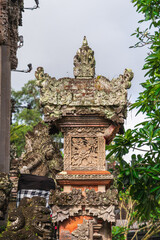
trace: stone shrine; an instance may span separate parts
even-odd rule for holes
[[[95,77],[95,64],[94,53],[87,43],[86,37],[84,37],[82,46],[77,52],[74,58],[74,78],[65,77],[58,80],[52,78],[44,72],[43,68],[39,67],[36,72],[37,84],[40,88],[41,94],[40,101],[44,108],[45,122],[49,123],[53,133],[60,130],[64,135],[64,170],[56,175],[57,184],[64,190],[53,192],[50,197],[50,202],[53,212],[53,221],[58,225],[59,237],[60,240],[81,240],[98,239],[107,240],[112,239],[111,234],[111,226],[115,221],[115,209],[118,204],[117,199],[117,190],[112,188],[113,177],[107,170],[105,155],[105,144],[109,144],[117,133],[123,131],[123,124],[126,116],[127,102],[127,90],[131,85],[133,74],[131,70],[127,69],[118,78],[110,80],[103,76],[99,76]]]

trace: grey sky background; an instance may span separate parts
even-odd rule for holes
[[[19,27],[19,35],[23,35],[24,39],[24,46],[18,50],[18,70],[27,69],[27,64],[32,62],[33,68],[32,72],[27,74],[12,72],[12,88],[19,90],[29,80],[34,79],[34,72],[38,66],[42,66],[49,75],[58,79],[66,76],[73,77],[73,58],[81,44],[84,36],[86,36],[90,47],[94,50],[96,63],[96,75],[103,75],[111,80],[113,77],[117,77],[119,74],[123,74],[125,68],[131,68],[134,73],[134,77],[131,88],[128,92],[128,97],[133,103],[142,89],[138,84],[144,81],[144,71],[141,70],[144,63],[144,59],[147,55],[147,48],[129,49],[129,46],[133,45],[137,41],[135,37],[130,36],[138,26],[138,21],[142,16],[137,13],[130,0],[47,0],[40,0],[40,8],[33,11],[26,10],[23,14],[23,27]],[[131,127],[136,122],[142,119],[143,115],[134,119],[135,110],[130,114],[126,124],[127,127]],[[31,7],[35,5],[34,0],[27,0],[24,7]]]

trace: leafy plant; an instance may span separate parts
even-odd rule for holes
[[[130,194],[133,200],[136,200],[136,208],[139,220],[147,220],[156,223],[160,217],[160,213],[159,209],[160,205],[160,5],[158,0],[132,0],[138,12],[144,14],[144,18],[138,23],[147,22],[149,23],[148,28],[143,31],[138,28],[134,34],[138,39],[138,42],[133,47],[142,47],[146,45],[149,47],[149,51],[148,55],[145,59],[145,62],[143,68],[146,72],[145,76],[147,80],[141,84],[144,89],[144,91],[140,93],[138,98],[134,104],[132,104],[131,109],[136,108],[138,109],[137,115],[139,112],[146,114],[146,120],[137,125],[134,130],[128,129],[123,135],[118,135],[114,140],[114,144],[106,147],[109,152],[107,158],[110,158],[114,154],[118,163],[117,168],[119,172],[118,179],[118,184],[119,190],[130,188]],[[142,154],[132,154],[129,164],[123,157],[132,150],[139,150]],[[152,233],[160,230],[154,230]]]
[[[125,240],[124,231],[125,233],[126,228],[125,227],[113,226],[112,229],[112,240]]]
[[[33,80],[29,81],[24,85],[20,91],[16,91],[12,89],[11,93],[12,105],[13,120],[11,126],[10,134],[11,150],[11,157],[19,157],[23,151],[24,150],[25,142],[25,136],[27,132],[32,130],[35,125],[39,122],[42,121],[43,115],[42,109],[40,105],[39,98],[40,98],[38,89],[35,82],[37,80]]]

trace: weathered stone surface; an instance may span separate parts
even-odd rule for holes
[[[5,214],[7,209],[9,198],[10,193],[12,188],[12,184],[9,178],[8,174],[0,172],[0,219],[4,219]]]
[[[10,50],[8,46],[1,45],[0,48],[0,171],[3,172],[9,173],[10,161],[10,93],[11,89],[10,76],[10,63],[9,59],[10,55]]]
[[[87,240],[92,239],[111,240],[111,223],[115,221],[115,209],[118,205],[117,196],[117,191],[114,189],[109,189],[113,179],[110,173],[106,171],[105,158],[105,143],[109,144],[120,130],[123,125],[126,116],[127,102],[127,90],[133,77],[133,72],[127,68],[124,72],[124,74],[115,79],[109,80],[102,76],[95,77],[95,64],[94,53],[89,47],[86,38],[84,38],[83,45],[78,51],[74,59],[74,72],[75,78],[63,78],[56,80],[45,73],[42,67],[37,68],[35,75],[37,79],[37,85],[39,86],[41,94],[40,99],[41,105],[44,107],[45,121],[57,128],[64,134],[64,171],[58,174],[56,178],[61,187],[64,187],[63,192],[52,192],[50,199],[50,203],[53,213],[52,215],[53,221],[59,223],[59,236],[60,240],[68,239],[77,240]]]
[[[89,79],[94,77],[95,73],[95,65],[94,52],[88,45],[88,43],[86,38],[85,36],[83,42],[82,46],[77,52],[74,58],[74,75],[76,79]]]
[[[10,53],[11,69],[16,69],[18,61],[16,56],[18,44],[18,26],[21,26],[22,24],[22,18],[23,4],[23,0],[11,1],[5,0],[1,0],[0,3],[0,45],[9,45],[10,47]]]
[[[113,189],[109,189],[105,192],[97,192],[93,189],[89,190],[90,189],[86,189],[85,194],[85,196],[83,195],[81,190],[79,189],[72,189],[72,191],[70,193],[54,191],[51,191],[50,198],[50,205],[63,206],[76,206],[80,205],[93,206],[110,206],[112,205],[117,206],[118,204],[117,194],[118,194],[117,190]]]
[[[90,232],[89,225],[89,221],[84,219],[82,224],[79,224],[77,229],[72,232],[72,234],[75,238],[77,240],[89,240],[90,238]]]
[[[38,197],[34,197],[30,199],[28,198],[24,198],[22,199],[18,208],[13,210],[9,215],[8,220],[8,224],[7,229],[3,232],[1,237],[0,238],[0,239],[7,240],[13,239],[16,240],[37,240],[35,239],[43,240],[52,239],[51,236],[52,235],[51,224],[50,211],[49,209],[45,207],[46,203],[44,198]]]
[[[64,78],[57,80],[55,78],[51,78],[48,74],[44,74],[43,68],[39,67],[36,72],[37,84],[41,90],[41,95],[40,99],[42,106],[44,106],[45,121],[54,121],[68,115],[96,115],[101,116],[116,123],[123,123],[126,116],[127,100],[127,89],[131,86],[130,82],[133,77],[133,72],[128,69],[125,70],[123,75],[121,75],[117,78],[110,81],[106,78],[102,76],[98,76],[97,78],[89,79],[78,79]]]
[[[102,127],[80,127],[78,128],[75,127],[71,128],[65,128],[61,130],[64,132],[64,170],[105,170],[106,168],[105,155],[105,140],[104,138],[106,129]]]
[[[118,202],[117,195],[118,193],[116,189],[111,189],[113,190],[108,189],[107,192],[97,192],[93,189],[89,190],[90,189],[87,189],[85,195],[83,195],[81,190],[79,189],[74,189],[69,193],[61,192],[57,192],[51,191],[50,200],[50,204],[52,207],[52,213],[53,221],[58,222],[62,222],[70,217],[77,216],[93,216],[108,222],[115,222],[115,214],[114,212],[117,205],[118,207]]]
[[[18,184],[18,180],[19,176],[18,178],[19,173],[18,169],[19,165],[19,159],[17,158],[11,158],[10,167],[10,172],[9,172],[11,183],[12,181],[12,188],[10,196],[10,202],[16,202],[17,196]]]
[[[60,151],[56,146],[53,140],[49,134],[49,128],[45,125],[41,123],[39,123],[39,124],[35,126],[33,131],[26,134],[26,138],[25,153],[23,153],[20,159],[19,164],[19,169],[21,173],[24,173],[37,175],[42,176],[46,176],[54,178],[56,173],[62,170],[63,168],[63,164],[62,157]]]

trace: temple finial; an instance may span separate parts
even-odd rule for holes
[[[88,45],[88,43],[85,35],[83,41],[82,46],[77,52],[74,58],[74,74],[75,78],[82,79],[89,79],[94,78],[95,72],[95,63],[94,52]]]
[[[88,42],[86,36],[84,36],[83,42],[82,46],[88,46]]]

